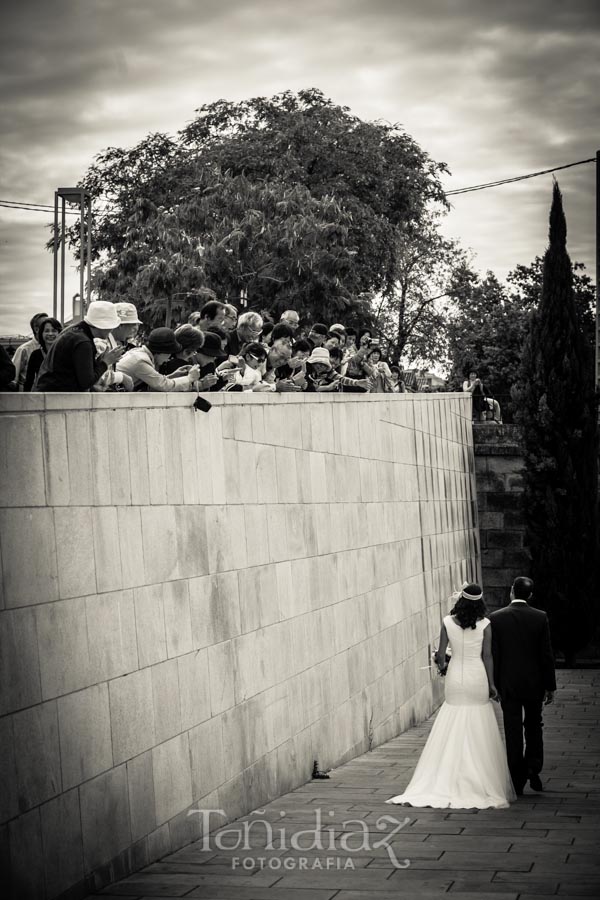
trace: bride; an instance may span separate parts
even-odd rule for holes
[[[435,661],[442,675],[447,670],[445,686],[445,701],[439,711],[412,778],[405,792],[386,801],[397,804],[407,803],[413,806],[462,809],[506,808],[516,798],[508,768],[505,748],[490,699],[499,700],[493,679],[491,624],[486,616],[481,587],[472,583],[463,586],[450,613],[443,620]],[[450,645],[451,657],[446,669],[446,649]]]

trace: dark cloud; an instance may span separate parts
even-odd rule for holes
[[[26,0],[5,10],[0,35],[0,75],[4,87],[0,108],[3,124],[0,197],[51,202],[56,185],[76,182],[98,152],[108,145],[130,145],[151,131],[176,132],[202,104],[222,97],[237,99],[315,85],[362,117],[400,122],[435,159],[447,161],[454,177],[446,179],[448,189],[545,168],[595,155],[599,114],[600,6],[590,0],[508,0],[496,5],[483,0],[316,0],[295,3],[199,0],[57,1]],[[456,198],[445,228],[477,251],[480,268],[495,268],[501,277],[518,262],[527,262],[545,247],[551,181],[546,178]],[[38,214],[0,212],[3,296],[12,298],[0,305],[0,329],[22,327],[31,309],[50,288],[51,264],[43,246],[47,234]],[[565,196],[572,256],[592,263],[593,166],[558,174]]]

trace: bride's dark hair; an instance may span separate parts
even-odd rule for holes
[[[480,585],[473,583],[464,587],[450,614],[454,616],[457,620],[459,625],[464,629],[469,627],[475,629],[477,621],[485,617],[486,612],[486,608],[482,598],[474,600],[464,596],[465,594],[476,595],[482,593]]]

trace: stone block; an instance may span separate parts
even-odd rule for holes
[[[131,505],[131,485],[129,447],[128,409],[116,409],[111,412],[110,421],[111,427],[110,438],[108,442],[108,451],[110,466],[110,493],[112,505]]]
[[[19,812],[24,812],[57,795],[61,790],[61,771],[56,702],[51,702],[32,707],[16,714],[13,718],[13,728],[15,745]]]
[[[152,752],[155,802],[156,806],[156,819],[159,824],[166,822],[191,805],[192,801],[192,793],[189,746],[187,733],[183,733],[154,748]]]
[[[89,653],[91,672],[91,680],[95,683],[108,680],[135,670],[138,666],[137,641],[133,594],[132,590],[127,590],[86,598],[86,611],[89,642]]]
[[[6,608],[49,602],[58,599],[58,575],[53,516],[51,509],[16,508],[0,510],[0,532],[2,536],[2,561],[4,592],[4,603]]]
[[[486,494],[486,505],[488,511],[498,511],[502,512],[506,510],[515,511],[520,511],[522,508],[523,492],[503,493],[498,493],[490,492]]]
[[[92,521],[95,565],[96,583],[97,591],[100,593],[119,590],[122,586],[121,552],[117,513],[117,508],[113,506],[105,506],[92,509]],[[124,555],[129,553],[129,547],[124,546]]]
[[[155,739],[152,682],[151,668],[146,668],[114,680],[109,683],[109,692],[114,764],[116,765],[137,756],[154,745]]]
[[[111,723],[110,718],[108,688],[107,683],[102,683],[58,699],[58,712],[63,790],[68,790],[112,767]]]
[[[197,802],[224,783],[224,758],[222,724],[222,717],[214,717],[200,724],[189,731],[189,740],[193,801]]]
[[[504,513],[500,512],[486,512],[481,512],[479,519],[479,526],[481,530],[488,529],[501,529],[504,524]]]
[[[209,573],[214,573],[233,569],[233,552],[228,531],[227,507],[219,505],[206,508],[206,517]]]
[[[70,504],[78,506],[90,506],[94,504],[94,482],[92,476],[92,449],[90,429],[90,419],[92,414],[88,411],[72,411],[66,418],[66,430],[70,494]]]
[[[0,715],[37,703],[41,700],[40,681],[40,671],[36,633],[35,610],[31,609],[5,610],[0,615]]]
[[[0,506],[5,507],[20,506],[44,506],[46,502],[42,440],[41,419],[40,415],[6,415],[0,421]]]
[[[150,505],[150,477],[148,441],[146,426],[146,416],[147,410],[141,409],[129,409],[128,416],[129,460],[130,470],[131,502],[135,505]]]
[[[33,898],[37,899],[46,897],[40,814],[41,809],[37,808],[11,821],[8,826],[10,854],[11,896],[17,900]]]
[[[95,409],[90,418],[90,451],[92,495],[93,499],[89,504],[97,506],[112,504],[111,489],[110,460],[108,450],[109,443],[112,437],[112,424],[110,420],[110,411],[106,409]]]
[[[79,789],[84,859],[84,868],[87,873],[112,860],[131,844],[131,834],[126,765],[121,765],[82,785]]]
[[[505,551],[498,549],[493,550],[489,549],[485,549],[482,553],[481,560],[482,566],[487,567],[500,568],[503,563]]]
[[[487,600],[487,592],[488,588],[501,588],[504,592],[505,597],[507,598],[511,580],[506,568],[493,568],[485,565],[483,573]]]
[[[269,557],[271,562],[278,562],[289,559],[289,554],[286,506],[278,504],[274,504],[267,507],[267,519],[269,550]]]
[[[96,592],[95,564],[91,509],[86,507],[73,507],[71,508],[55,508],[54,513],[58,567],[59,589],[61,599],[80,597]]]
[[[215,716],[234,705],[234,672],[235,664],[232,641],[225,641],[208,648],[208,657],[212,715]]]
[[[152,677],[152,687],[154,714],[154,724],[155,742],[160,743],[169,739],[181,731],[181,716],[177,660],[171,659],[151,667]]]
[[[4,715],[0,720],[0,822],[4,823],[17,815],[19,811],[15,749],[12,718]]]
[[[71,790],[43,805],[40,810],[44,866],[48,898],[56,897],[81,882],[84,875],[82,833],[78,790]]]
[[[504,550],[504,565],[509,568],[518,570],[521,573],[528,572],[531,564],[531,553],[525,548],[520,550],[516,549]]]
[[[144,561],[147,583],[152,584],[178,579],[179,571],[175,511],[174,507],[164,506],[141,507],[142,531],[144,554]]]
[[[182,580],[167,583],[163,585],[163,601],[167,654],[168,658],[177,657],[192,650],[192,637],[188,581]]]
[[[138,658],[140,668],[159,662],[167,658],[167,648],[164,613],[164,601],[163,597],[164,587],[161,583],[134,589],[134,602],[137,638]]]
[[[62,601],[37,607],[36,614],[42,694],[45,700],[87,687],[93,681],[90,659],[86,615],[86,599],[82,597]]]
[[[121,567],[123,588],[137,587],[145,583],[145,571],[140,508],[135,506],[118,506],[117,511],[117,516],[119,543],[123,550],[121,554]]]
[[[523,542],[523,534],[520,532],[514,532],[489,530],[486,532],[487,540],[487,547],[492,549],[496,548],[517,549],[521,549]]]
[[[152,751],[148,751],[128,761],[127,766],[127,772],[132,840],[137,841],[155,830],[156,824]]]
[[[180,423],[183,413],[180,408],[167,408],[164,412],[164,436],[165,458],[167,473],[167,503],[171,505],[178,505],[184,503],[184,482],[182,456],[181,448],[182,442]],[[150,472],[154,471],[150,466]]]
[[[510,455],[510,456],[487,456],[488,470],[499,475],[506,475],[511,476],[521,474],[524,467],[524,461],[522,457]]]
[[[204,506],[175,506],[175,519],[178,563],[179,567],[179,577],[184,578],[194,577],[207,574],[209,570],[206,516],[206,510]]]
[[[208,661],[208,650],[205,648],[180,657],[177,661],[178,669],[179,695],[181,706],[181,730],[186,731],[210,718],[211,714],[210,689]]]
[[[265,505],[244,505],[244,511],[247,557],[249,566],[261,565],[269,561],[268,531],[267,522],[267,514]]]
[[[504,515],[504,526],[509,529],[514,530],[525,530],[525,515],[523,509],[518,509],[516,510],[505,510]]]
[[[48,506],[64,506],[70,504],[70,489],[68,465],[66,463],[68,456],[66,428],[66,414],[56,413],[51,415],[45,415],[42,420],[43,442],[43,449],[45,461],[46,483],[46,495]]]
[[[199,470],[200,486],[208,477],[210,481],[211,501],[217,504],[222,504],[226,502],[226,492],[225,473],[222,448],[223,444],[222,419],[222,411],[213,406],[209,416],[196,417],[196,436],[205,430],[208,434],[208,457],[205,464]]]
[[[200,649],[213,642],[212,638],[211,623],[213,615],[213,609],[217,611],[219,606],[218,591],[218,583],[216,574],[189,580],[189,593],[192,635],[192,644],[195,649]]]
[[[278,499],[277,488],[276,461],[275,448],[267,444],[256,446],[257,500],[261,503],[277,503]]]

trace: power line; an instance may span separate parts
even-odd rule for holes
[[[499,180],[444,192],[449,196],[478,191],[536,177],[554,172],[581,165],[591,163],[596,161],[595,157],[524,175]],[[48,204],[42,204],[25,201],[15,201],[0,199],[0,207],[12,209],[21,209],[26,211],[53,212],[54,207]],[[65,209],[67,215],[81,215],[78,211]],[[110,201],[102,200],[97,198],[97,202],[110,204]]]
[[[576,166],[589,163],[596,161],[595,157],[584,160],[575,162],[528,174],[500,180],[488,183],[458,189],[445,192],[446,196],[454,195],[482,190],[487,188],[499,186],[504,184],[511,183],[531,178]]]

